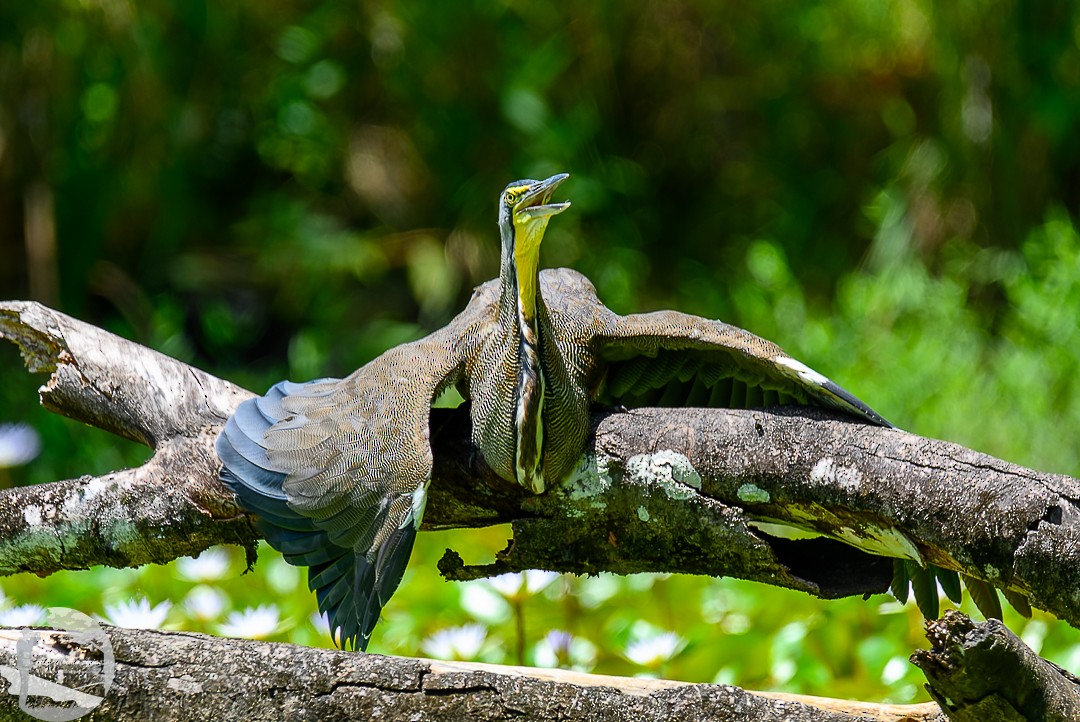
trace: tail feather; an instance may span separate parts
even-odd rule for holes
[[[324,595],[331,595],[335,587],[343,577],[347,575],[352,561],[345,556],[340,556],[319,564],[311,565],[309,578],[312,584],[323,591]]]

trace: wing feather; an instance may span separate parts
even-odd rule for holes
[[[890,426],[886,420],[854,396],[827,378],[787,355],[779,346],[731,325],[671,311],[621,316],[608,312],[599,314],[603,330],[592,339],[593,350],[602,361],[607,361],[606,376],[597,396],[602,402],[615,404],[642,399],[672,401],[680,398],[679,394],[666,392],[672,385],[693,380],[711,389],[707,405],[742,408],[764,405],[788,397],[800,402],[836,408],[876,425]],[[700,392],[693,395],[699,400],[703,396]]]
[[[589,279],[570,269],[549,269],[540,276],[546,297],[564,335],[558,339],[567,359],[586,359],[579,370],[595,401],[608,405],[645,406],[660,404],[723,407],[768,406],[795,402],[836,408],[873,425],[892,427],[883,417],[845,389],[785,353],[779,346],[729,324],[671,311],[619,316],[601,304]],[[907,599],[913,585],[922,612],[930,618],[937,615],[937,580],[955,599],[958,591],[954,574],[933,566],[923,569],[914,561],[897,559],[891,590],[902,601]],[[1000,614],[996,591],[984,583],[964,579],[969,592],[989,615]],[[1020,595],[1009,596],[1021,613],[1029,607]]]
[[[334,638],[344,646],[366,647],[381,610],[401,582],[421,520],[432,463],[428,429],[431,402],[442,389],[458,380],[465,364],[467,347],[461,343],[463,314],[446,328],[422,340],[392,349],[343,380],[323,379],[306,383],[280,382],[264,396],[247,401],[238,408],[218,438],[217,449],[224,466],[221,478],[237,495],[241,505],[254,514],[258,531],[293,564],[309,566],[309,586],[315,591],[320,610],[327,613]]]

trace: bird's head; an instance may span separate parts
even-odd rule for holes
[[[527,319],[531,319],[535,311],[536,285],[538,274],[539,247],[550,218],[569,207],[569,202],[550,203],[551,197],[556,187],[570,176],[566,173],[561,173],[541,181],[531,180],[521,180],[510,183],[501,194],[499,204],[499,223],[503,244],[503,254],[512,253],[521,307]]]

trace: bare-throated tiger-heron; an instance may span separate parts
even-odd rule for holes
[[[309,582],[339,644],[365,649],[381,612],[402,578],[423,514],[433,463],[428,436],[431,401],[452,385],[471,403],[472,441],[487,464],[502,477],[539,494],[571,473],[585,447],[591,404],[724,406],[752,407],[794,402],[833,407],[871,424],[889,426],[882,417],[833,382],[784,353],[780,347],[734,326],[672,311],[620,316],[606,308],[585,276],[567,268],[538,271],[539,247],[550,219],[570,205],[552,201],[552,193],[568,176],[562,173],[542,181],[523,180],[510,183],[499,197],[498,222],[502,241],[500,278],[479,286],[465,310],[443,328],[423,339],[393,348],[345,378],[277,384],[264,396],[243,402],[216,441],[224,482],[236,493],[242,506],[255,515],[258,531],[292,564],[309,567]]]

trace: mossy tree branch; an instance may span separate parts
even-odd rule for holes
[[[425,523],[428,528],[480,526],[513,521],[516,539],[491,567],[467,569],[445,558],[444,571],[458,578],[532,567],[574,572],[669,571],[755,579],[828,597],[885,591],[890,561],[833,540],[846,539],[866,549],[892,548],[1029,595],[1034,604],[1076,625],[1080,619],[1080,481],[1030,470],[951,444],[897,431],[855,424],[803,409],[761,410],[646,409],[595,415],[591,441],[577,472],[557,490],[535,497],[481,469],[469,444],[467,418],[461,408],[432,415],[435,477]],[[39,574],[100,564],[123,566],[162,561],[219,543],[253,544],[254,533],[218,480],[212,441],[223,420],[251,393],[180,362],[31,302],[0,303],[0,334],[20,345],[29,368],[52,373],[41,391],[43,404],[57,412],[154,446],[156,455],[139,469],[6,491],[0,497],[0,575],[29,570]],[[761,521],[784,522],[822,533],[832,539],[788,541],[763,533]]]
[[[929,683],[927,688],[954,722],[1001,722],[1036,719],[1046,722],[1069,722],[1080,719],[1080,678],[1041,658],[997,619],[977,624],[959,612],[949,610],[942,619],[928,622],[928,635],[933,648],[914,652],[911,660],[924,671]]]
[[[1080,481],[1033,471],[948,443],[852,423],[803,409],[742,410],[658,409],[596,414],[588,448],[576,473],[558,489],[535,497],[481,469],[469,444],[467,416],[461,409],[434,413],[431,432],[437,465],[425,524],[429,529],[514,523],[514,540],[492,565],[470,569],[449,555],[439,567],[454,579],[528,568],[575,572],[663,571],[738,576],[829,597],[885,591],[890,575],[891,561],[855,548],[899,551],[1029,595],[1033,603],[1080,627]],[[43,574],[98,565],[132,566],[196,553],[215,543],[237,543],[253,549],[255,532],[218,480],[213,440],[222,423],[249,392],[186,365],[34,303],[0,302],[0,335],[18,344],[30,369],[52,374],[41,390],[42,404],[55,411],[152,446],[155,456],[139,469],[0,492],[0,575],[28,571]],[[765,533],[778,522],[820,532],[834,539],[789,541]],[[314,655],[340,654],[308,649]]]

